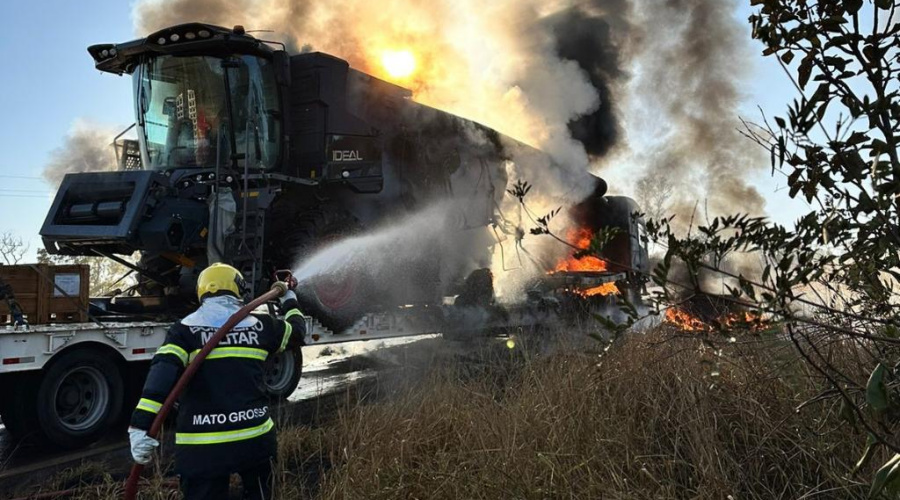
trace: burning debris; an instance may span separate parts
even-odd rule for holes
[[[679,306],[668,308],[665,313],[665,323],[687,332],[701,332],[706,333],[724,329],[740,329],[752,331],[760,331],[765,329],[769,324],[758,314],[749,311],[741,306],[728,301],[724,297],[699,293]]]
[[[684,331],[693,332],[705,332],[711,330],[711,326],[705,322],[694,316],[682,309],[676,307],[672,307],[666,310],[665,318],[666,323],[670,324]]]
[[[595,287],[585,290],[584,290],[579,293],[585,297],[601,296],[605,296],[614,295],[620,293],[618,286],[614,283],[611,282]]]
[[[549,272],[550,275],[561,273],[601,273],[608,270],[607,264],[602,259],[592,255],[576,256],[580,252],[589,248],[593,234],[589,228],[584,227],[576,229],[570,229],[567,238],[573,248],[572,252],[557,263],[554,270]],[[585,289],[573,288],[574,293],[585,298],[589,297],[614,295],[619,293],[619,289],[615,283],[611,282]]]

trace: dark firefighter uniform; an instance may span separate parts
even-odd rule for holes
[[[305,322],[292,291],[281,302],[284,321],[265,315],[251,315],[242,321],[212,350],[180,397],[175,436],[175,468],[181,479],[182,489],[187,499],[226,498],[230,473],[240,473],[245,489],[245,498],[270,498],[271,463],[277,452],[276,433],[264,387],[265,362],[269,355],[299,346],[305,335]],[[139,431],[149,429],[162,404],[185,368],[221,325],[244,305],[234,292],[240,289],[241,275],[233,268],[219,263],[203,271],[198,282],[198,291],[202,302],[199,309],[171,327],[164,343],[155,354],[138,404],[131,420],[131,427]]]

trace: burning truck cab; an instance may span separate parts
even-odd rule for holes
[[[194,291],[197,274],[211,262],[227,262],[241,270],[253,295],[269,286],[276,270],[294,268],[304,256],[337,239],[444,200],[452,200],[462,229],[490,227],[505,193],[510,147],[529,148],[484,126],[412,101],[408,90],[351,68],[346,61],[321,53],[288,54],[280,44],[254,38],[239,26],[229,29],[195,22],[167,28],[128,43],[92,45],[88,50],[99,70],[133,78],[136,140],[117,140],[120,171],[66,175],[40,233],[50,254],[104,256],[132,268],[139,278],[136,286],[117,296],[93,303],[99,313],[180,315],[195,305]],[[366,280],[348,274],[305,286],[304,307],[336,331],[350,324],[364,308],[383,298]],[[435,258],[409,264],[415,277],[392,302],[397,304],[440,303],[446,272]],[[457,269],[459,283],[470,272],[491,262],[487,245],[467,269]],[[122,257],[140,254],[137,264]]]

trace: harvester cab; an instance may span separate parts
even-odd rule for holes
[[[163,30],[143,39],[121,44],[94,45],[88,49],[100,71],[133,76],[137,140],[117,142],[121,171],[66,176],[41,233],[49,252],[68,255],[98,255],[112,258],[135,268],[140,274],[139,294],[116,301],[127,310],[143,310],[154,305],[168,308],[167,297],[187,298],[197,273],[210,261],[226,261],[240,267],[257,287],[265,274],[261,268],[262,234],[257,234],[258,225],[278,189],[267,180],[267,174],[278,172],[284,150],[282,92],[290,79],[283,67],[286,55],[245,34],[239,26],[233,30],[193,23]],[[132,264],[119,256],[141,253],[140,263]]]

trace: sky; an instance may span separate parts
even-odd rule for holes
[[[0,81],[0,107],[8,118],[0,123],[0,211],[3,215],[0,232],[10,231],[28,242],[31,254],[41,247],[38,233],[52,201],[52,188],[41,179],[41,171],[49,156],[78,119],[111,125],[127,125],[133,122],[129,80],[96,71],[86,49],[88,45],[110,41],[123,41],[132,37],[131,7],[128,2],[107,0],[87,2],[67,0],[32,0],[0,2],[0,19],[4,19],[4,27],[0,32],[0,67],[4,68]]]
[[[0,1],[0,19],[4,19],[4,29],[0,31],[0,65],[4,70],[0,80],[0,107],[8,118],[0,124],[0,213],[7,215],[0,224],[0,232],[10,231],[30,244],[29,259],[42,247],[38,233],[52,201],[53,189],[41,179],[42,167],[70,129],[80,120],[107,126],[124,128],[133,122],[130,78],[97,72],[86,50],[87,46],[98,43],[120,42],[136,38],[131,18],[132,3],[122,0],[93,0],[89,2],[69,0]],[[754,45],[754,59],[747,62],[753,69],[753,76],[746,83],[742,114],[751,121],[759,118],[758,105],[770,116],[783,113],[794,93],[789,81],[775,61],[761,56],[761,47]],[[784,178],[772,178],[767,167],[753,179],[766,199],[768,216],[780,223],[789,225],[808,208],[804,202],[788,199]],[[738,9],[734,16],[744,20],[752,13],[748,5]]]

